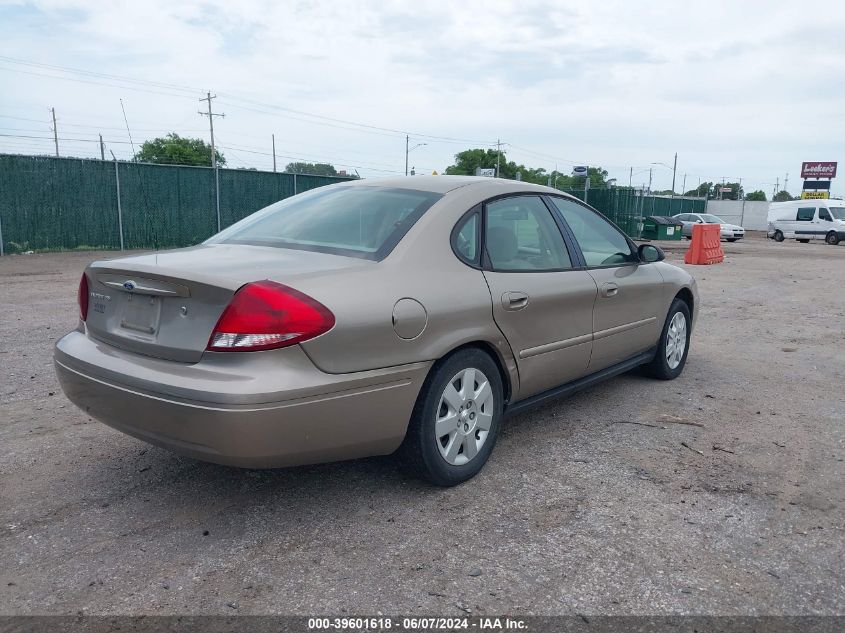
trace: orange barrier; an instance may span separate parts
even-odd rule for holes
[[[686,253],[684,259],[685,263],[694,265],[703,264],[712,264],[724,262],[724,253],[721,246],[720,233],[720,225],[716,224],[694,224],[692,227],[692,239],[690,247]]]

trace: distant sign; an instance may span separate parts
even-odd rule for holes
[[[801,195],[801,199],[829,199],[829,191],[802,191]]]
[[[572,168],[571,176],[576,177],[588,177],[588,166],[576,166]]]
[[[491,168],[477,168],[475,174],[476,176],[487,177],[495,177],[495,169]]]
[[[836,176],[837,162],[803,162],[801,170],[801,178],[833,178]]]
[[[734,190],[730,187],[721,187],[720,189],[719,187],[719,192],[724,193],[730,193]]]
[[[805,190],[829,190],[831,185],[832,180],[804,180],[802,188]]]

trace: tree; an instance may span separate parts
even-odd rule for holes
[[[285,171],[289,173],[328,176],[337,176],[338,172],[332,164],[322,163],[292,162],[286,166]]]
[[[141,162],[178,165],[207,166],[212,166],[211,159],[211,147],[201,139],[180,137],[177,133],[170,133],[165,136],[145,141],[135,156],[135,160]],[[224,156],[215,149],[218,165],[225,165],[226,161]]]
[[[779,202],[790,201],[795,199],[786,191],[781,189],[773,198],[773,202]]]
[[[684,193],[684,196],[693,197],[710,197],[713,186],[713,182],[703,182],[695,189],[690,190]]]
[[[498,161],[499,169],[499,177],[514,180],[519,176],[520,181],[537,184],[546,185],[550,183],[560,189],[584,189],[585,177],[571,177],[555,170],[548,172],[543,168],[533,168],[507,160],[506,154],[492,149],[482,149],[476,148],[466,150],[455,155],[455,162],[443,171],[448,175],[475,175],[477,169],[495,169]],[[591,188],[606,188],[608,172],[600,167],[589,167],[588,172]]]
[[[745,199],[749,201],[767,201],[766,193],[760,190],[756,190],[747,194]]]

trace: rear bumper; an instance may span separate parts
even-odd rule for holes
[[[55,346],[54,361],[59,381],[69,399],[91,416],[122,432],[181,454],[216,463],[255,468],[269,468],[331,461],[391,453],[402,442],[417,394],[431,364],[419,363],[386,369],[337,375],[319,371],[299,346],[266,352],[206,354],[199,363],[189,365],[144,357],[94,341],[78,330],[62,338]]]

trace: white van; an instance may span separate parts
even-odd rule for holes
[[[845,239],[845,200],[804,199],[770,204],[768,216],[768,237],[778,242],[792,238],[804,243],[817,239],[824,240],[829,244],[834,245]]]

